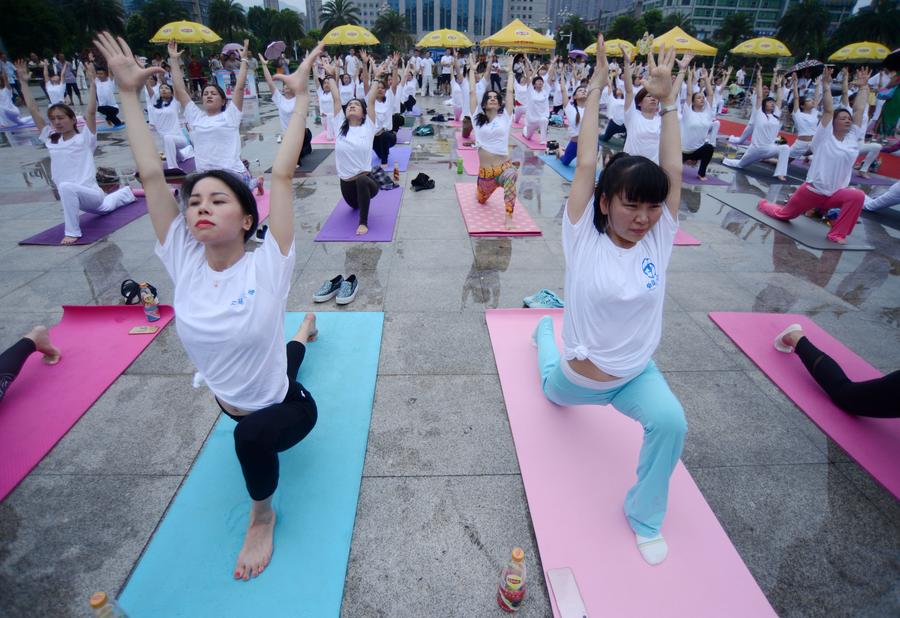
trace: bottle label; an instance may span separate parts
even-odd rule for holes
[[[523,583],[523,579],[521,576],[514,574],[508,574],[505,578],[506,588],[513,591],[518,590],[522,587]]]

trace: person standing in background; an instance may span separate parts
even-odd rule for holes
[[[421,94],[424,96],[435,96],[434,78],[433,75],[434,61],[430,54],[426,52],[426,54],[422,59],[420,65],[421,69],[420,70],[422,78]]]

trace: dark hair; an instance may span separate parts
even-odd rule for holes
[[[175,99],[173,91],[173,95],[168,102],[164,103],[162,97],[158,95],[156,102],[153,106],[157,109],[162,109],[163,106],[168,107]],[[160,84],[160,88],[164,86],[171,89],[171,87],[166,84]]]
[[[798,99],[798,105],[801,111],[808,98],[805,96],[799,96]]]
[[[760,110],[761,109],[765,114],[765,107],[767,102],[771,101],[773,104],[773,116],[775,111],[775,99],[770,96],[766,96],[762,101]]]
[[[534,86],[539,79],[543,84],[545,81],[542,75],[535,75],[532,79],[532,86]]]
[[[634,97],[634,104],[636,108],[640,110],[643,101],[647,96],[651,96],[646,88],[642,88]]]
[[[842,112],[847,113],[851,120],[851,122],[853,118],[853,114],[851,111],[844,107],[839,107],[834,110],[833,116],[833,120],[835,120],[837,116],[837,114]]]
[[[75,133],[79,133],[77,125],[77,118],[73,109],[64,103],[57,103],[49,106],[47,112],[48,120],[51,113],[57,109],[61,110],[75,123],[73,127]],[[49,135],[49,137],[52,143],[57,144],[62,134],[58,133],[53,133]]]
[[[493,93],[497,96],[499,109],[498,113],[503,113],[503,97],[502,93],[495,90],[486,90],[482,97],[481,106],[483,111],[488,100],[488,94]],[[489,121],[486,114],[482,111],[477,114],[476,119],[476,125],[480,127],[488,123]]]
[[[343,105],[342,110],[345,116],[345,119],[341,127],[339,132],[342,137],[346,137],[350,127],[349,120],[346,116],[346,110],[348,105],[352,102],[356,101],[361,105],[363,114],[363,122],[365,122],[365,118],[367,114],[367,105],[366,101],[360,98],[355,98],[355,97],[348,100],[347,104]]]
[[[227,99],[226,95],[224,91],[221,87],[214,83],[207,83],[206,88],[211,87],[215,89],[223,100],[223,104],[220,111],[225,111],[227,104]]]
[[[251,228],[244,233],[244,242],[251,238],[257,229],[259,218],[256,200],[252,192],[240,177],[231,172],[223,170],[209,170],[203,172],[195,173],[188,176],[182,185],[181,192],[183,207],[187,208],[194,186],[201,180],[208,177],[213,177],[223,182],[236,196],[244,213],[250,215],[252,219]]]
[[[662,203],[668,194],[670,185],[668,177],[658,164],[645,157],[629,155],[623,151],[612,156],[607,163],[595,188],[594,203],[594,226],[600,234],[606,233],[608,216],[602,213],[600,206],[601,197],[605,196],[609,205],[614,197],[619,196],[630,202]]]

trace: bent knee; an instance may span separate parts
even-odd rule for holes
[[[655,410],[650,421],[647,425],[647,430],[673,436],[678,436],[682,437],[687,434],[688,428],[683,406],[676,400],[673,402],[669,402]]]

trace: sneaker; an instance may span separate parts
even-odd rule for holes
[[[314,294],[313,298],[314,302],[325,302],[335,297],[341,288],[344,280],[342,275],[339,275],[329,281],[325,281],[322,285]]]
[[[738,164],[739,160],[735,158],[726,158],[728,157],[722,159],[722,164],[728,167],[736,168],[740,166]]]
[[[540,291],[523,299],[523,303],[526,307],[533,308],[564,308],[564,301],[551,291],[547,289],[541,289]]]
[[[179,150],[179,155],[182,161],[189,159],[194,158],[195,154],[194,150],[192,145],[188,144],[188,145]]]
[[[337,293],[336,304],[343,305],[348,304],[354,300],[358,290],[358,281],[356,275],[350,275],[347,279],[343,280]]]
[[[264,242],[268,228],[268,226],[264,225],[256,230],[254,237],[254,240],[259,243]]]

